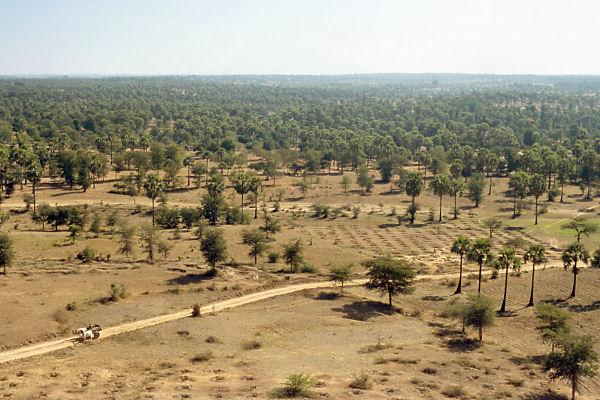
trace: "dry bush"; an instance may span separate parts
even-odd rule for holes
[[[247,341],[242,344],[242,348],[245,350],[256,350],[261,348],[263,343],[257,340],[250,340],[248,341]]]
[[[199,363],[206,362],[214,358],[213,352],[209,350],[206,350],[192,357],[190,360],[193,363]]]
[[[352,382],[349,385],[349,387],[355,389],[368,390],[372,388],[373,384],[369,375],[365,373],[362,373],[362,374],[354,378]]]

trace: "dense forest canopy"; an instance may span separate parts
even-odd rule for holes
[[[183,165],[175,148],[193,150],[200,156],[216,158],[229,167],[237,161],[232,155],[241,151],[259,155],[268,161],[264,171],[285,167],[312,172],[332,166],[356,169],[363,162],[377,161],[385,181],[391,170],[408,162],[415,162],[436,173],[450,169],[453,174],[468,177],[471,173],[508,174],[515,170],[551,175],[559,173],[559,159],[576,159],[578,168],[567,176],[590,186],[598,174],[598,152],[600,148],[599,77],[577,76],[514,76],[446,74],[378,74],[373,75],[317,76],[243,76],[28,78],[7,77],[0,80],[0,172],[4,188],[18,181],[29,180],[26,173],[32,162],[46,175],[63,178],[66,183],[85,185],[107,169],[101,155],[108,155],[110,165],[119,164],[118,169],[125,170],[136,164],[138,172],[149,169],[133,153],[164,150],[172,158],[171,169]],[[156,169],[164,167],[163,153],[154,156]],[[74,171],[83,164],[84,174]]]

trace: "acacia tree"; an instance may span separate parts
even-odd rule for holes
[[[346,175],[344,175],[341,180],[340,183],[344,192],[344,194],[347,194],[348,189],[350,189],[352,182],[350,178]]]
[[[414,291],[413,281],[416,276],[416,271],[412,264],[405,260],[400,260],[385,256],[381,256],[365,261],[361,264],[368,270],[367,275],[370,281],[366,284],[367,288],[388,294],[388,304],[391,308],[393,297],[399,294],[408,294]]]
[[[506,311],[506,304],[508,287],[508,283],[509,269],[511,268],[517,271],[520,267],[520,260],[516,256],[515,249],[509,246],[503,249],[499,255],[497,261],[500,268],[505,269],[505,277],[503,299],[501,307],[499,311],[502,313]]]
[[[525,172],[516,172],[510,175],[508,185],[511,191],[513,198],[513,214],[512,219],[516,218],[517,214],[517,198],[519,198],[521,203],[527,194],[527,190],[529,183],[529,175]]]
[[[595,342],[591,336],[570,336],[568,335],[561,338],[557,344],[560,350],[549,355],[544,360],[544,370],[549,371],[552,379],[562,379],[571,383],[571,400],[575,400],[581,378],[586,377],[592,377],[596,375],[598,366],[598,355],[595,349]]]
[[[495,317],[493,301],[489,297],[480,295],[470,295],[467,303],[463,310],[463,320],[465,325],[473,327],[477,329],[480,343],[483,339],[483,329],[494,324]]]
[[[290,272],[293,273],[303,260],[302,251],[303,249],[301,241],[299,239],[295,241],[284,245],[283,252],[283,256],[286,262],[290,267]]]
[[[422,190],[424,182],[423,183],[423,178],[420,173],[416,172],[408,172],[405,185],[405,191],[407,195],[411,197],[411,205],[409,209],[410,217],[410,223],[413,224],[415,220],[415,215],[417,210],[416,197],[419,196]]]
[[[532,174],[529,184],[529,189],[530,193],[534,196],[535,200],[535,225],[539,224],[538,223],[538,210],[539,198],[545,193],[547,188],[546,183],[545,177],[541,174]]]
[[[479,267],[478,278],[478,295],[481,291],[482,269],[485,262],[491,259],[492,255],[491,250],[491,244],[488,238],[479,238],[472,242],[468,252],[467,257],[469,261],[477,263]]]
[[[569,334],[571,330],[569,323],[570,318],[570,314],[566,311],[554,305],[547,303],[543,303],[536,306],[535,310],[536,318],[542,323],[535,328],[540,332],[543,341],[551,344],[551,352],[554,352],[557,341],[562,337]]]
[[[119,249],[119,253],[123,254],[127,257],[131,256],[134,250],[133,243],[137,227],[125,224],[120,227],[120,240],[121,246]]]
[[[6,268],[11,265],[14,257],[14,254],[12,246],[12,242],[7,234],[0,234],[0,265],[3,269],[3,275],[6,275]]]
[[[226,260],[227,252],[227,245],[222,230],[218,228],[209,228],[204,234],[201,240],[200,249],[206,261],[210,266],[212,271],[214,272],[218,263]]]
[[[159,233],[158,229],[154,225],[145,224],[141,226],[139,237],[142,242],[144,250],[146,253],[149,261],[153,261],[156,252],[156,248],[160,240]]]
[[[343,292],[344,287],[344,283],[352,279],[353,274],[352,271],[352,264],[347,264],[345,265],[335,266],[330,269],[329,280],[336,284],[340,284],[341,291]]]
[[[258,229],[250,229],[242,231],[242,243],[250,247],[249,255],[254,258],[254,264],[257,265],[257,257],[263,254],[266,250],[268,246],[267,245],[268,240],[264,232]]]
[[[160,197],[164,190],[163,182],[162,182],[157,174],[149,174],[146,178],[143,186],[147,196],[152,202],[152,225],[155,226],[155,202],[158,197]]]
[[[430,185],[435,195],[439,196],[439,217],[438,221],[441,222],[442,220],[442,202],[443,196],[448,194],[450,189],[450,180],[447,176],[438,174],[430,181]]]
[[[465,255],[467,255],[470,249],[471,244],[468,238],[463,236],[459,236],[452,245],[451,249],[452,253],[459,255],[460,259],[459,279],[458,284],[456,290],[453,294],[460,294],[462,290],[463,261]]]
[[[495,231],[502,228],[503,225],[499,218],[493,217],[492,217],[485,220],[484,220],[483,224],[489,231],[489,235],[490,241],[493,237],[493,235]]]
[[[475,203],[475,207],[479,207],[483,198],[483,192],[485,188],[485,179],[481,174],[477,174],[472,176],[469,180],[467,184],[467,197]]]
[[[464,187],[464,182],[457,178],[453,178],[449,180],[448,189],[448,194],[454,198],[453,219],[458,219],[458,213],[457,200],[458,196],[462,194]]]
[[[597,226],[584,220],[580,218],[575,218],[566,223],[561,226],[561,229],[575,231],[576,235],[577,242],[579,243],[582,236],[588,237],[597,231]]]
[[[525,263],[531,261],[532,265],[532,275],[530,297],[527,307],[534,306],[534,295],[535,273],[536,265],[540,265],[546,262],[545,247],[541,244],[532,244],[527,250],[523,257]]]
[[[581,243],[577,242],[568,246],[566,250],[562,253],[562,259],[565,269],[572,267],[573,278],[573,282],[572,291],[569,297],[576,297],[576,290],[577,276],[579,272],[578,264],[580,261],[587,264],[589,258],[589,254],[585,248]]]

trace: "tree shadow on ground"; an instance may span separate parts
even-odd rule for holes
[[[518,316],[519,314],[517,311],[513,310],[507,310],[503,312],[497,311],[497,317],[502,318],[506,318]]]
[[[172,285],[186,285],[198,283],[211,279],[217,276],[216,270],[209,270],[203,273],[195,274],[192,273],[180,276],[167,280],[167,284]]]
[[[356,301],[349,304],[345,304],[340,307],[332,309],[332,311],[343,313],[343,317],[349,319],[360,321],[366,321],[372,318],[387,315],[387,316],[395,314],[397,311],[395,308],[379,302],[373,301]]]
[[[426,295],[421,298],[421,299],[425,301],[436,301],[434,302],[445,301],[447,298],[447,296],[431,295]]]
[[[513,356],[508,359],[516,365],[521,366],[529,364],[533,364],[540,365],[542,364],[545,356],[543,355],[532,355],[528,356]]]
[[[378,227],[380,229],[387,229],[389,228],[400,227],[400,225],[396,223],[382,223],[384,224],[379,224]]]
[[[579,313],[580,312],[588,312],[595,311],[600,309],[600,300],[598,300],[586,305],[576,304],[568,306],[568,309],[573,312]]]
[[[557,393],[552,390],[548,390],[547,392],[543,393],[533,393],[527,394],[522,397],[522,400],[568,400],[568,397],[564,395]]]
[[[456,352],[469,352],[477,350],[482,347],[482,342],[465,336],[460,334],[445,341],[445,345],[449,351]]]
[[[319,292],[315,297],[314,295],[314,299],[319,300],[335,300],[341,297],[343,295],[339,292],[327,291],[321,291],[323,292]]]

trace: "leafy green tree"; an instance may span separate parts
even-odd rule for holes
[[[303,260],[303,256],[302,254],[303,248],[302,244],[300,240],[296,240],[287,244],[283,246],[283,256],[286,262],[290,267],[290,271],[291,273],[295,272],[297,267],[301,264]]]
[[[352,264],[345,264],[347,265],[342,265],[331,267],[329,275],[329,280],[335,284],[339,284],[342,292],[344,288],[344,283],[352,279],[353,274],[352,271]]]
[[[557,174],[559,182],[561,186],[561,193],[560,202],[563,203],[564,201],[564,189],[565,185],[568,181],[575,173],[575,164],[571,156],[565,155],[559,159],[558,164],[558,174]]]
[[[356,182],[362,189],[368,193],[372,191],[374,184],[374,180],[369,174],[369,168],[365,165],[361,165],[357,171],[357,175]]]
[[[577,242],[579,243],[582,236],[588,237],[597,231],[597,227],[596,225],[585,220],[580,218],[575,218],[561,226],[561,229],[566,230],[575,231],[576,235]]]
[[[536,328],[542,336],[542,340],[551,344],[551,351],[554,352],[556,344],[560,338],[570,333],[571,329],[569,323],[571,315],[568,312],[554,305],[547,303],[543,303],[536,306],[535,311],[536,317],[540,323]]]
[[[90,226],[90,230],[96,237],[101,233],[102,227],[102,216],[98,213],[97,212],[92,214],[92,217]]]
[[[506,304],[508,288],[508,283],[509,271],[511,268],[515,270],[519,270],[521,265],[520,260],[517,258],[515,250],[513,247],[508,246],[503,249],[500,253],[497,259],[497,263],[500,268],[505,270],[505,277],[504,286],[503,299],[501,307],[499,311],[503,314],[506,310]]]
[[[441,222],[442,220],[442,202],[443,196],[448,194],[450,190],[450,180],[447,176],[438,174],[430,181],[430,186],[432,189],[434,194],[439,197],[439,217],[438,221]]]
[[[452,196],[454,199],[453,215],[453,219],[457,219],[459,211],[457,205],[457,200],[458,196],[462,194],[464,188],[464,184],[462,180],[456,178],[452,178],[449,182],[448,187],[448,195]]]
[[[481,292],[481,288],[482,270],[484,264],[492,258],[491,244],[488,238],[478,238],[472,242],[468,252],[467,257],[469,261],[477,263],[479,267],[478,278],[478,294],[482,293]]]
[[[414,291],[413,281],[416,276],[416,270],[408,261],[395,259],[387,256],[381,256],[365,261],[361,264],[367,269],[367,276],[369,280],[367,284],[367,288],[378,291],[382,293],[387,293],[388,297],[388,304],[391,308],[393,297],[399,294],[408,294]]]
[[[464,322],[466,326],[470,326],[477,329],[480,343],[483,339],[483,329],[493,325],[495,320],[495,315],[493,302],[491,298],[481,295],[470,295],[468,298],[468,302],[464,310]]]
[[[120,239],[119,239],[121,247],[118,250],[120,254],[124,254],[126,257],[130,257],[134,251],[134,242],[136,231],[136,227],[123,223],[120,228]]]
[[[164,186],[162,182],[157,174],[149,174],[146,178],[143,186],[147,196],[152,202],[152,225],[155,226],[155,202],[158,197],[162,194],[164,190]]]
[[[204,164],[199,163],[195,163],[191,168],[191,174],[192,174],[194,178],[194,182],[199,189],[201,185],[203,178],[207,173],[208,172]]]
[[[218,228],[210,228],[205,232],[201,241],[201,251],[206,261],[214,272],[218,263],[226,260],[227,252],[227,244],[222,230]]]
[[[560,350],[549,355],[544,360],[544,370],[549,371],[551,379],[562,379],[571,383],[571,400],[576,400],[576,394],[579,389],[581,378],[588,377],[593,377],[597,374],[598,364],[598,355],[595,349],[595,343],[593,337],[589,336],[564,336],[557,344]]]
[[[453,294],[460,294],[462,290],[463,263],[464,256],[469,253],[471,244],[469,239],[463,236],[459,236],[453,243],[451,248],[451,252],[460,256],[460,260],[459,279],[458,284],[456,290]]]
[[[546,254],[545,247],[541,244],[533,244],[529,246],[529,247],[523,257],[525,263],[530,262],[532,263],[532,274],[530,296],[529,302],[527,306],[528,307],[534,306],[534,292],[535,276],[536,266],[540,265],[546,262]]]
[[[262,255],[267,250],[268,246],[268,241],[265,233],[258,229],[250,229],[242,231],[242,243],[250,247],[249,255],[254,258],[254,264],[257,265],[257,257]]]
[[[43,169],[38,160],[34,160],[30,162],[27,168],[26,175],[27,180],[32,184],[33,208],[33,212],[36,213],[36,192],[37,186],[41,180],[43,175]]]
[[[269,235],[273,235],[280,231],[281,229],[281,225],[278,219],[271,217],[273,216],[265,215],[264,221],[264,225],[259,228],[265,233],[267,240],[269,237]]]
[[[475,207],[479,207],[480,203],[482,202],[484,189],[485,189],[485,179],[481,174],[477,174],[472,176],[469,180],[467,184],[467,197],[475,203]]]
[[[411,208],[409,209],[410,217],[410,223],[414,225],[416,211],[417,211],[416,199],[420,194],[422,190],[424,182],[422,176],[417,172],[409,172],[406,179],[405,190],[406,194],[411,197]]]
[[[573,279],[573,284],[572,291],[569,297],[576,297],[576,291],[577,277],[579,270],[578,263],[580,262],[587,263],[589,260],[589,254],[585,248],[581,243],[577,242],[568,246],[565,250],[562,255],[562,259],[565,269],[572,267]]]
[[[3,275],[6,275],[6,267],[12,265],[14,254],[11,240],[7,234],[0,234],[0,265],[3,269]]]
[[[543,195],[546,191],[546,184],[545,177],[540,174],[532,174],[529,184],[529,189],[530,193],[534,196],[535,200],[535,225],[539,224],[538,223],[538,211],[539,197]]]

